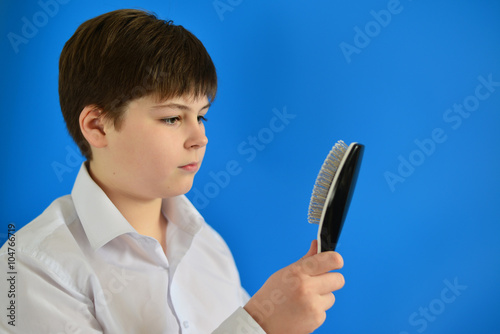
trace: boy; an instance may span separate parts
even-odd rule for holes
[[[56,200],[38,217],[16,234],[16,305],[15,320],[2,317],[2,331],[13,333],[310,333],[325,321],[325,313],[334,303],[333,292],[344,285],[343,275],[329,271],[342,268],[342,259],[337,252],[315,254],[315,241],[304,258],[272,275],[251,299],[241,287],[238,273],[229,249],[220,236],[208,226],[184,195],[190,188],[203,159],[207,142],[203,121],[216,93],[217,81],[215,67],[201,42],[183,27],[157,19],[154,15],[138,10],[117,10],[84,22],[65,45],[60,58],[59,89],[61,108],[69,131],[87,160],[81,167],[71,194]],[[0,253],[1,260],[7,262],[9,253],[5,244]],[[6,281],[2,280],[2,291],[7,291]]]

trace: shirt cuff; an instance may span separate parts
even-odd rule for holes
[[[267,334],[260,326],[246,311],[243,307],[239,307],[236,311],[221,324],[212,334]]]

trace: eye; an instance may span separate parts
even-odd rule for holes
[[[198,118],[198,122],[200,123],[208,121],[209,120],[202,115],[199,115]]]
[[[170,117],[161,119],[162,121],[168,125],[175,125],[179,120],[180,122],[180,117],[178,116],[174,116],[176,117]]]

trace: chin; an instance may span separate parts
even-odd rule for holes
[[[184,195],[189,192],[192,187],[193,183],[192,182],[188,185],[186,185],[181,187],[177,187],[174,189],[171,188],[167,190],[169,191],[163,192],[162,198],[166,198],[173,197],[177,196]]]

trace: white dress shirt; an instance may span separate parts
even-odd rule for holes
[[[0,280],[1,333],[40,333],[63,334],[111,333],[115,334],[136,333],[265,333],[242,307],[249,298],[241,286],[238,272],[231,254],[225,242],[205,221],[185,196],[163,199],[162,210],[168,221],[166,236],[166,254],[156,239],[137,233],[89,175],[86,166],[82,164],[71,194],[55,200],[40,216],[16,233],[15,240],[14,284],[15,298],[9,298],[7,292],[12,286],[8,276]],[[0,250],[0,265],[7,276],[8,248],[6,243]],[[13,312],[5,309],[15,301],[14,321],[5,315]]]

